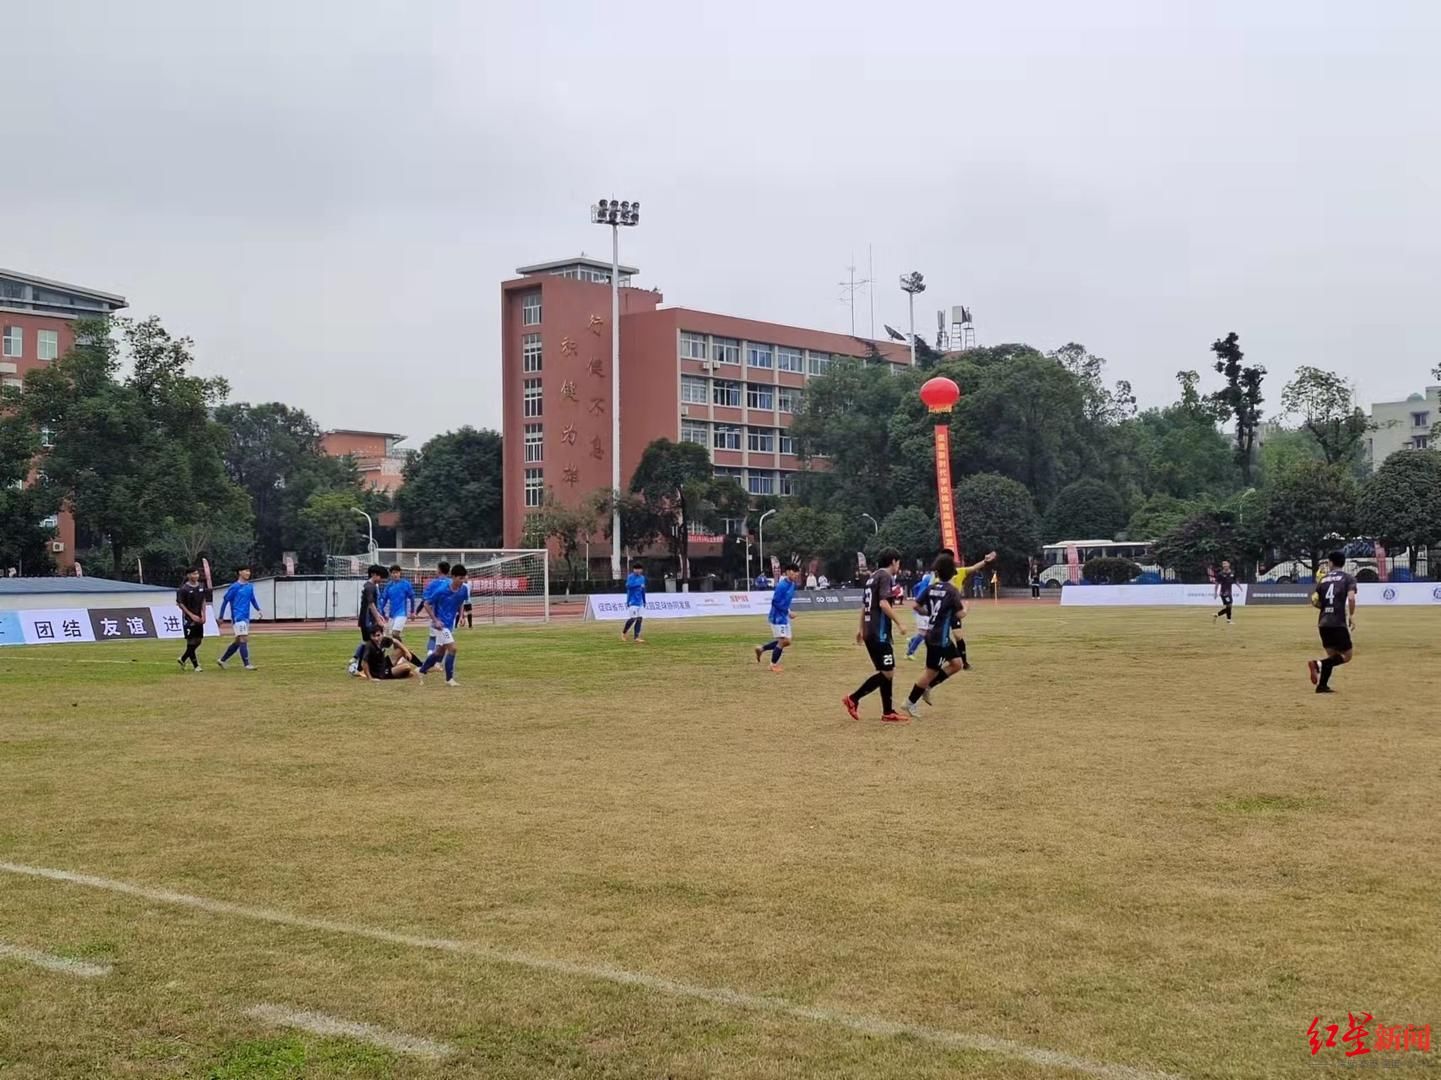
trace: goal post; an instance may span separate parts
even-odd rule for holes
[[[327,560],[330,574],[337,577],[363,577],[371,561],[387,568],[397,564],[414,586],[418,598],[426,584],[436,576],[441,561],[466,567],[474,620],[496,622],[521,619],[550,620],[549,580],[549,553],[544,549],[382,548],[373,553],[350,556],[332,556]]]

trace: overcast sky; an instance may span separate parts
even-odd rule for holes
[[[1212,339],[1236,329],[1249,358],[1269,367],[1268,405],[1297,363],[1336,369],[1357,381],[1363,401],[1406,396],[1440,360],[1432,327],[1441,254],[1441,3],[1313,0],[1036,0],[1023,4],[830,0],[582,3],[577,0],[259,0],[222,5],[185,0],[48,0],[4,14],[0,265],[126,294],[134,309],[195,338],[202,370],[228,376],[235,400],[282,400],[309,410],[322,425],[395,430],[419,439],[464,423],[499,426],[498,283],[521,264],[609,247],[587,208],[600,193],[643,200],[643,224],[623,235],[622,257],[673,304],[845,332],[850,317],[837,285],[874,245],[876,320],[905,328],[898,273],[919,268],[929,281],[916,324],[933,333],[936,308],[963,303],[973,309],[979,342],[1084,343],[1153,405],[1173,400],[1177,369],[1204,367]]]

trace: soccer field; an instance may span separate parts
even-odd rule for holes
[[[1441,1025],[1441,653],[1434,610],[1360,610],[1355,663],[1337,671],[1333,697],[1313,695],[1303,664],[1319,652],[1310,608],[1239,609],[1234,627],[1214,626],[1209,611],[982,607],[967,622],[974,672],[949,681],[919,723],[882,725],[875,695],[853,723],[838,702],[869,673],[850,615],[800,616],[782,676],[753,663],[764,620],[649,621],[647,646],[621,645],[614,625],[576,624],[462,631],[457,687],[352,681],[342,673],[354,633],[256,636],[254,673],[215,670],[210,641],[201,675],[177,674],[169,643],[0,650],[0,1074],[10,1080],[94,1077],[992,1077],[1213,1078],[1310,1077],[1344,1068],[1341,1045],[1312,1057],[1306,1028],[1372,1014],[1377,1025]],[[1434,1076],[1441,1052],[1372,1053],[1386,1076]],[[920,667],[901,661],[896,687],[903,693]]]

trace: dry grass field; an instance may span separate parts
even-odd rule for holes
[[[980,609],[968,623],[974,671],[940,688],[922,722],[883,726],[874,696],[856,724],[838,703],[868,672],[848,614],[797,618],[798,644],[778,677],[751,662],[762,620],[649,623],[649,646],[621,646],[614,627],[576,624],[463,632],[458,689],[347,680],[351,633],[256,637],[257,670],[178,674],[165,644],[4,649],[0,663],[0,1078],[486,1077],[497,1078],[1101,1077],[1106,1079],[1315,1077],[1389,1065],[1375,1076],[1437,1076],[1441,1056],[1441,620],[1431,609],[1361,610],[1355,664],[1336,673],[1334,697],[1312,695],[1303,662],[1318,651],[1309,608],[1240,609],[1233,629],[1212,625],[1209,612],[1005,607]],[[1382,1025],[1434,1025],[1431,1052],[1311,1055],[1305,1031],[1315,1015],[1347,1028],[1347,1011]]]

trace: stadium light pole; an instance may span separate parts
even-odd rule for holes
[[[926,287],[923,276],[919,271],[900,276],[900,288],[908,294],[909,312],[910,363],[913,368],[916,364],[916,344],[914,314],[914,301],[916,295],[925,291]]]
[[[609,225],[612,231],[611,318],[612,349],[612,488],[618,494],[621,489],[620,397],[620,359],[618,234],[620,226],[636,226],[639,221],[640,203],[603,198],[591,207],[591,223]],[[621,579],[621,555],[622,541],[620,508],[617,500],[612,510],[612,555],[611,560],[612,580]]]
[[[366,512],[358,508],[353,508],[354,512],[365,518],[367,522],[368,536],[368,552],[373,559],[377,549],[375,544],[373,522],[370,515]]]
[[[758,559],[762,573],[765,573],[764,546],[764,522],[766,518],[777,512],[775,507],[761,514],[758,523]]]
[[[871,522],[873,526],[873,535],[877,535],[879,530],[878,524],[876,520],[872,515],[863,512],[860,516]]]

